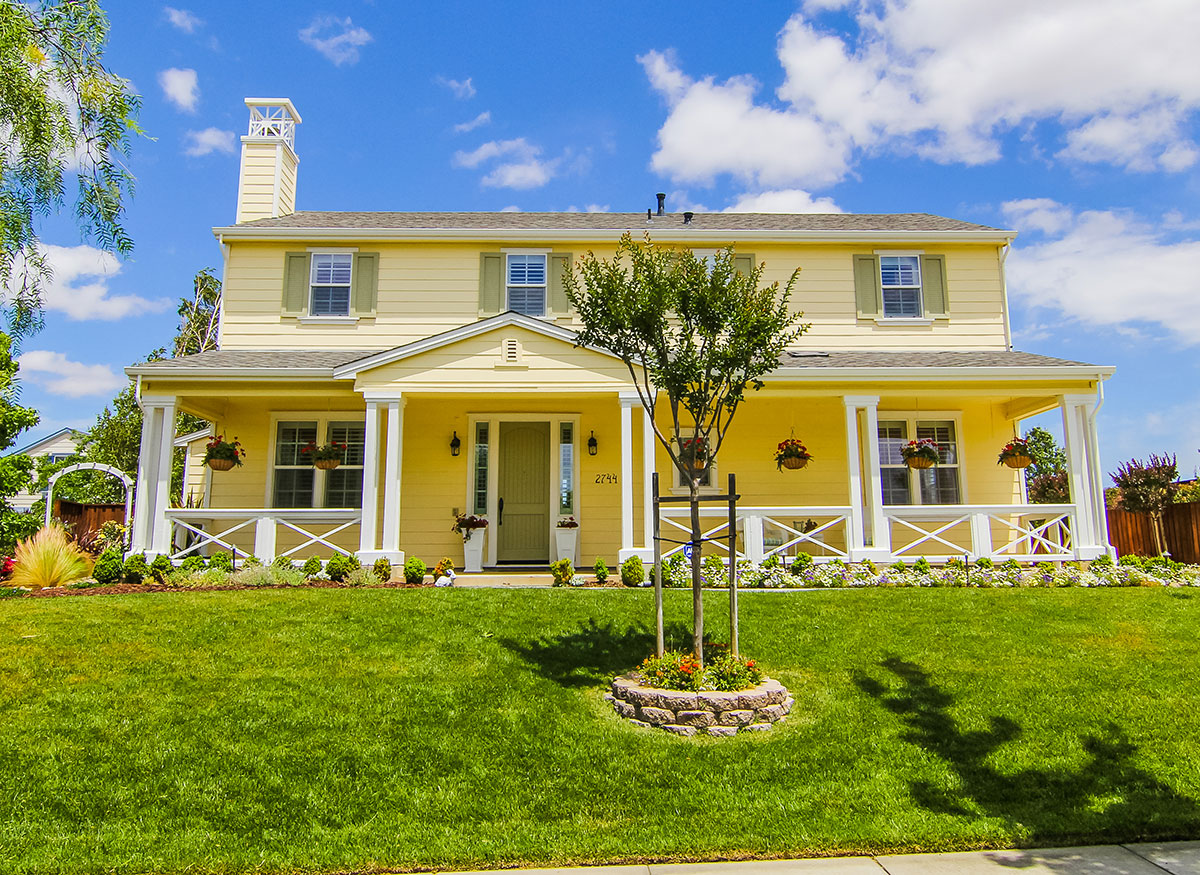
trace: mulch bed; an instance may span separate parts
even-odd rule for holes
[[[353,587],[343,583],[320,580],[311,580],[300,586],[272,585],[267,586],[226,585],[193,587],[176,587],[157,584],[120,584],[107,586],[85,587],[67,587],[47,588],[11,597],[43,598],[151,593],[163,593],[250,590],[321,588],[373,589],[380,588],[431,588],[433,583],[412,584],[401,582],[393,582],[362,587]]]

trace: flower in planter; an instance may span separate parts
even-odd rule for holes
[[[333,460],[339,462],[343,462],[349,445],[332,440],[328,445],[317,445],[314,440],[301,447],[300,454],[307,457],[313,462]]]
[[[929,438],[909,441],[901,449],[901,455],[904,461],[909,467],[926,468],[936,465],[940,460],[940,447],[937,442]]]
[[[466,514],[457,514],[452,530],[463,536],[464,542],[468,540],[472,532],[477,529],[487,528],[489,522],[485,517]]]
[[[558,520],[556,526],[561,529],[574,529],[579,527],[579,522],[572,516]]]
[[[775,456],[777,467],[780,471],[785,467],[795,469],[804,467],[813,456],[798,438],[788,438],[778,444]]]
[[[1003,447],[998,457],[998,464],[1006,464],[1014,468],[1021,468],[1028,467],[1032,462],[1032,456],[1027,439],[1016,437]]]
[[[243,464],[242,459],[246,454],[239,441],[236,437],[231,441],[225,441],[223,435],[217,435],[208,441],[205,448],[204,463],[214,468],[226,469]]]

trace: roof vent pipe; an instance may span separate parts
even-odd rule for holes
[[[650,208],[647,208],[646,215],[646,221],[651,223],[652,219],[652,212]]]
[[[691,225],[694,213],[690,211],[686,211],[683,213],[684,223],[686,225]]]
[[[662,216],[665,214],[665,202],[666,194],[661,192],[656,194],[657,202],[657,215]]]

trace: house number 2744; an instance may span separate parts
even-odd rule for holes
[[[600,484],[616,484],[618,481],[617,475],[613,473],[601,473],[596,475],[595,483]]]

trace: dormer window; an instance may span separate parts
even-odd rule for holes
[[[353,260],[353,254],[329,254],[313,253],[311,261],[311,295],[309,313],[314,316],[349,316],[351,300],[351,280]]]
[[[546,312],[547,268],[547,256],[543,254],[522,254],[510,253],[507,257],[507,309],[530,316],[544,316]]]

